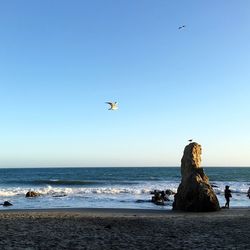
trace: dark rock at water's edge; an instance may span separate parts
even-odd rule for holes
[[[165,191],[166,195],[174,195],[177,194],[173,191],[169,189],[168,189]]]
[[[166,200],[167,201],[170,201],[169,196],[169,195],[176,194],[171,190],[167,189],[166,191],[162,190],[163,191],[158,190],[154,190],[154,191],[150,193],[153,194],[151,201],[157,205],[165,205]]]
[[[14,205],[9,202],[10,201],[5,201],[3,202],[5,203],[1,204],[0,205],[7,206],[11,206]]]
[[[32,197],[36,197],[40,195],[39,193],[33,191],[29,191],[27,192],[25,197],[29,198]]]
[[[200,166],[201,160],[201,146],[197,143],[193,142],[185,147],[183,156],[181,162],[181,173],[182,179],[177,191],[177,193],[174,198],[173,210],[178,210],[198,212],[218,211],[220,208],[218,200],[216,195],[212,187],[209,183],[209,180]]]

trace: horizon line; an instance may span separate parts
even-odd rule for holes
[[[153,165],[155,166],[21,166],[1,167],[0,165],[0,169],[31,169],[38,168],[36,169],[49,168],[179,168],[182,166],[159,166]],[[210,166],[201,166],[201,168],[250,168],[250,166],[243,165],[237,165],[231,166],[221,165],[219,166],[214,165]]]

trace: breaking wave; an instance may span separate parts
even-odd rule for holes
[[[34,186],[34,188],[28,187],[12,187],[0,188],[0,197],[5,197],[18,196],[25,195],[30,189],[43,195],[48,195],[77,196],[75,197],[90,195],[118,195],[127,194],[136,196],[137,195],[149,195],[151,191],[156,189],[161,190],[170,189],[176,193],[179,183],[175,182],[173,183],[169,182],[149,183],[151,182],[129,185],[124,184],[116,185],[95,185],[97,182],[73,181],[69,181],[51,180],[49,181],[40,181],[39,184],[47,184],[43,186]],[[234,182],[230,183],[222,182],[213,182],[212,184],[214,191],[218,194],[224,193],[224,189],[225,185],[230,185],[230,189],[233,191],[231,192],[239,195],[247,193],[249,187],[248,183],[240,183]],[[82,185],[86,185],[90,183],[95,186],[80,186]],[[56,183],[56,185],[50,185],[47,183]],[[97,183],[100,184],[100,182]]]

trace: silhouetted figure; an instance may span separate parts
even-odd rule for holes
[[[230,190],[228,185],[226,185],[225,188],[224,193],[226,201],[225,208],[229,208],[230,198],[233,196],[231,194],[231,190]]]
[[[247,193],[247,195],[249,198],[250,200],[250,186]]]

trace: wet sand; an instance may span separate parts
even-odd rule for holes
[[[0,210],[0,249],[113,249],[250,249],[250,240],[249,236],[250,228],[250,208],[238,209],[223,209],[219,212],[205,213],[189,213],[169,211],[124,209],[59,209],[37,210]]]

